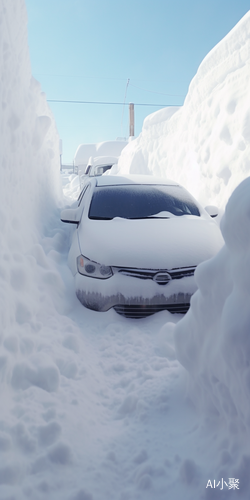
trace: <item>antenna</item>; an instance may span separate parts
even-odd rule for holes
[[[121,134],[123,137],[123,122],[124,110],[126,99],[128,86],[130,81],[130,79],[128,78],[126,86],[124,99],[123,106],[122,114],[121,125]]]

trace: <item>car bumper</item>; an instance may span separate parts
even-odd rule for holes
[[[80,302],[86,307],[98,311],[106,311],[113,307],[121,314],[129,317],[131,312],[132,316],[138,316],[137,311],[141,311],[141,315],[148,315],[163,309],[168,309],[172,312],[184,312],[188,309],[191,297],[197,288],[193,276],[186,277],[177,280],[173,280],[165,285],[159,284],[150,279],[145,280],[123,276],[114,275],[110,278],[105,280],[92,278],[77,273],[75,280],[76,294]]]

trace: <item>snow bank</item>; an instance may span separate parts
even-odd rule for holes
[[[41,91],[40,86],[31,74],[27,41],[27,20],[24,0],[10,1],[0,0],[0,61],[1,75],[0,98],[1,105],[0,122],[1,139],[0,156],[0,231],[1,273],[0,277],[1,299],[0,326],[5,328],[15,320],[21,325],[31,314],[29,297],[34,298],[32,288],[37,287],[32,273],[36,264],[42,257],[39,247],[39,242],[54,209],[59,204],[61,197],[59,155],[59,142],[53,118],[47,105],[45,96]]]
[[[178,181],[186,187],[203,205],[211,203],[224,208],[229,196],[240,182],[250,174],[250,15],[249,11],[234,28],[204,59],[190,85],[188,93],[182,108],[161,110],[146,118],[141,135],[123,150],[119,164],[120,173],[149,173]],[[171,117],[172,109],[176,112]]]
[[[45,483],[37,487],[38,493],[34,492],[30,486],[41,470],[70,463],[72,454],[70,446],[61,436],[63,427],[57,420],[53,401],[60,388],[62,374],[67,378],[75,377],[77,369],[70,353],[77,349],[72,322],[61,315],[66,309],[63,299],[65,287],[58,268],[62,259],[63,252],[67,252],[67,238],[59,222],[59,208],[63,201],[60,172],[59,140],[54,120],[38,82],[32,79],[27,40],[27,18],[24,0],[0,0],[0,70],[1,74],[0,101],[1,108],[0,119],[1,148],[0,152],[0,347],[1,418],[0,423],[0,499],[37,497],[49,490]]]
[[[177,357],[190,373],[189,396],[205,417],[220,432],[216,439],[218,457],[214,466],[218,478],[225,476],[225,469],[235,477],[240,478],[241,492],[249,495],[250,489],[249,471],[244,470],[250,465],[250,310],[250,205],[249,195],[250,189],[250,178],[246,178],[236,189],[230,198],[221,222],[221,227],[225,242],[223,249],[212,259],[198,266],[195,277],[199,289],[192,298],[190,311],[175,328],[175,341]]]

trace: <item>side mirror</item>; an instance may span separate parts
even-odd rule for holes
[[[79,208],[75,209],[66,209],[61,212],[61,221],[67,223],[77,224],[80,222],[80,218],[81,214],[80,213]]]
[[[219,211],[217,207],[212,205],[208,205],[210,206],[206,206],[205,209],[210,216],[210,217],[214,218],[218,216]]]

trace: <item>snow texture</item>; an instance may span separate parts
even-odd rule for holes
[[[179,108],[168,108],[156,112],[145,119],[142,133],[123,150],[119,163],[119,173],[151,173],[158,176],[167,177],[181,183],[203,204],[212,204],[224,208],[229,196],[240,182],[250,174],[250,38],[249,34],[250,12],[248,12],[234,28],[204,59],[190,85],[183,107]]]
[[[188,394],[199,410],[208,425],[216,425],[220,437],[218,441],[218,454],[216,462],[219,477],[223,477],[223,472],[229,465],[234,475],[240,478],[241,489],[250,494],[250,481],[249,472],[244,469],[243,463],[250,463],[250,338],[249,334],[250,316],[250,202],[249,198],[250,186],[249,176],[235,190],[229,200],[220,226],[226,243],[223,249],[212,259],[201,264],[197,269],[195,275],[198,290],[193,296],[191,309],[182,321],[175,327],[175,342],[177,357],[190,374]],[[219,449],[223,440],[223,451]]]
[[[200,265],[196,273],[198,290],[193,299],[190,311],[184,318],[164,312],[139,321],[121,318],[113,311],[99,313],[84,309],[75,297],[73,278],[67,266],[67,256],[73,228],[60,223],[60,209],[76,200],[79,187],[77,176],[63,172],[60,179],[59,142],[54,121],[39,85],[31,76],[27,39],[27,20],[24,0],[0,0],[0,106],[1,147],[0,152],[0,377],[1,401],[0,432],[0,500],[7,500],[133,500],[184,500],[223,499],[229,496],[227,489],[205,488],[208,482],[239,478],[240,490],[229,494],[244,500],[249,499],[249,379],[249,185],[248,178],[235,190],[227,206],[221,225],[226,245],[215,258]],[[184,106],[178,110],[163,110],[147,118],[141,136],[124,149],[120,167],[124,171],[151,173],[179,180],[205,203],[217,204],[223,209],[234,188],[249,174],[249,52],[250,14],[247,14],[228,36],[208,55],[191,84]],[[187,379],[189,400],[185,398]]]

